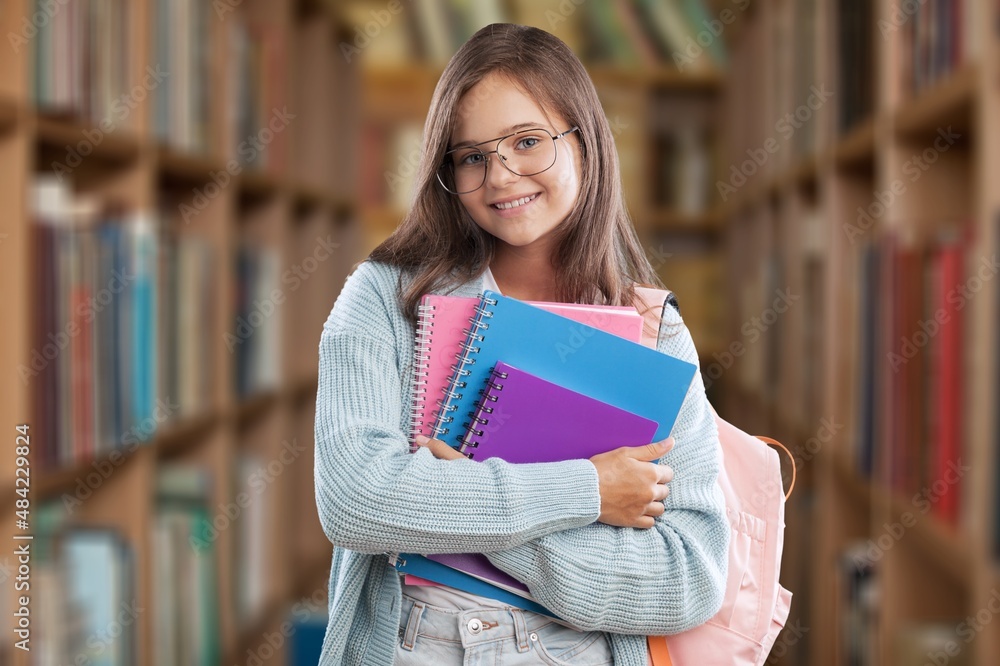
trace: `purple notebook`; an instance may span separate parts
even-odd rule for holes
[[[570,390],[499,361],[495,366],[476,412],[476,419],[460,450],[475,461],[498,457],[513,463],[553,462],[577,458],[585,458],[623,446],[635,446],[651,443],[658,426],[657,422]],[[519,581],[493,566],[483,554],[431,554],[427,558],[471,575],[513,593],[532,599],[526,587]]]
[[[552,462],[590,457],[622,446],[636,446],[650,443],[658,427],[656,422],[545,380],[499,361],[494,368],[475,414],[475,418],[459,450],[477,461],[497,457],[512,463]]]

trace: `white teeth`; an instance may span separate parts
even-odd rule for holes
[[[496,204],[493,204],[494,207],[498,209],[511,209],[525,204],[533,200],[538,195],[531,195],[531,196],[508,202]]]

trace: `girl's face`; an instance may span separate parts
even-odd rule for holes
[[[519,176],[501,165],[496,152],[496,140],[513,132],[528,128],[541,128],[556,136],[571,128],[558,114],[546,112],[539,104],[503,76],[489,75],[467,92],[458,104],[457,121],[450,142],[452,148],[462,144],[475,144],[488,155],[486,181],[480,189],[458,196],[466,209],[477,224],[497,239],[499,252],[506,246],[517,248],[551,250],[551,232],[568,216],[576,201],[580,187],[580,170],[578,132],[573,132],[555,141],[557,157],[551,168],[532,176]]]

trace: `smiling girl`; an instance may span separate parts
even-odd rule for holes
[[[718,434],[700,375],[696,374],[669,439],[642,447],[625,447],[585,460],[526,465],[465,459],[439,441],[420,438],[418,452],[408,453],[415,321],[419,299],[428,292],[477,297],[487,287],[518,299],[636,306],[635,284],[658,284],[625,210],[613,137],[592,83],[578,58],[557,38],[536,28],[497,24],[481,29],[454,56],[439,80],[427,119],[415,200],[401,226],[349,277],[322,331],[316,419],[316,495],[321,522],[334,547],[330,586],[330,615],[321,664],[371,666],[398,664],[613,664],[636,666],[647,664],[645,635],[678,633],[706,621],[719,610],[726,578],[729,530],[717,481],[720,465]],[[448,588],[405,585],[385,554],[484,552],[493,564],[527,584],[535,598],[559,616],[561,621]],[[676,310],[664,308],[658,351],[698,363],[690,335]]]

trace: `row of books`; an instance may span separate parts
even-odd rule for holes
[[[34,56],[33,99],[39,108],[51,113],[80,116],[100,125],[103,120],[115,127],[127,120],[132,106],[122,97],[129,95],[133,79],[129,25],[132,18],[131,5],[127,0],[109,0],[56,4],[43,0],[36,0],[29,4],[31,21],[25,20],[19,27],[18,33],[9,33],[11,45],[15,52]]]
[[[722,33],[740,11],[741,3],[736,3],[725,16],[711,14],[700,0],[685,0],[679,3],[664,3],[653,0],[589,3],[549,0],[516,0],[508,4],[497,0],[429,0],[393,11],[385,6],[360,3],[348,10],[347,16],[355,31],[353,42],[341,46],[346,58],[363,54],[368,62],[380,66],[395,66],[418,60],[443,65],[473,33],[490,23],[511,22],[537,26],[558,36],[586,61],[627,67],[668,65],[689,72],[715,70],[726,63],[726,52]]]
[[[214,299],[201,280],[210,277],[212,251],[196,237],[160,233],[148,212],[130,212],[74,192],[70,184],[45,175],[37,177],[32,189],[36,271],[32,350],[26,365],[19,366],[19,375],[34,395],[37,464],[49,468],[74,464],[122,448],[130,449],[150,439],[163,424],[203,409],[209,394],[208,327],[200,325],[212,311]],[[161,367],[160,353],[166,361]]]
[[[902,74],[904,87],[907,91],[915,93],[947,76],[960,66],[976,59],[979,52],[978,28],[981,12],[980,3],[975,0],[928,0],[919,4],[912,15],[903,15],[897,18],[905,21],[902,52],[903,62]]]
[[[282,309],[288,307],[282,281],[282,260],[280,252],[243,243],[237,250],[235,262],[235,313],[234,332],[226,334],[226,344],[229,351],[235,355],[235,392],[242,397],[277,388],[282,378],[281,367],[282,333]]]
[[[860,472],[866,476],[878,473],[894,491],[915,501],[948,523],[957,524],[964,480],[958,470],[963,460],[965,386],[964,349],[966,311],[974,292],[969,292],[966,271],[966,244],[960,236],[945,233],[925,249],[906,246],[890,236],[866,247],[861,257],[859,283],[860,354],[857,391],[859,410],[856,461]]]
[[[478,462],[496,457],[514,463],[549,462],[589,457],[622,446],[636,446],[665,438],[670,432],[697,367],[643,346],[644,320],[633,307],[525,303],[488,290],[479,298],[427,295],[422,300],[417,326],[411,435],[435,436]],[[483,554],[400,555],[394,562],[410,584],[443,584],[539,612],[552,614],[535,602],[525,585],[492,566]]]
[[[171,73],[156,92],[154,128],[159,139],[174,148],[191,153],[210,153],[215,134],[213,122],[212,91],[218,86],[211,45],[215,43],[216,34],[223,31],[227,41],[225,86],[227,123],[230,130],[224,146],[226,160],[234,159],[245,166],[283,168],[286,142],[276,138],[275,126],[268,128],[273,116],[285,103],[279,92],[285,78],[285,51],[276,26],[258,21],[252,21],[234,8],[224,12],[224,25],[219,22],[219,7],[194,0],[157,0],[152,15],[152,61]]]
[[[841,552],[837,567],[838,588],[836,601],[839,624],[836,664],[840,666],[871,666],[886,663],[884,655],[889,654],[889,663],[901,666],[929,663],[946,663],[952,666],[971,666],[974,662],[972,642],[978,633],[966,617],[942,618],[937,621],[902,621],[884,643],[879,639],[882,613],[882,570],[884,565],[873,542],[856,542],[850,544]]]
[[[235,159],[243,165],[259,169],[282,170],[287,163],[287,139],[281,135],[288,121],[283,117],[278,117],[287,101],[282,92],[288,66],[285,47],[276,26],[248,20],[238,14],[227,16],[228,34],[228,50],[227,93],[231,102],[228,108],[228,119],[232,134],[228,137],[225,152],[227,159]]]

